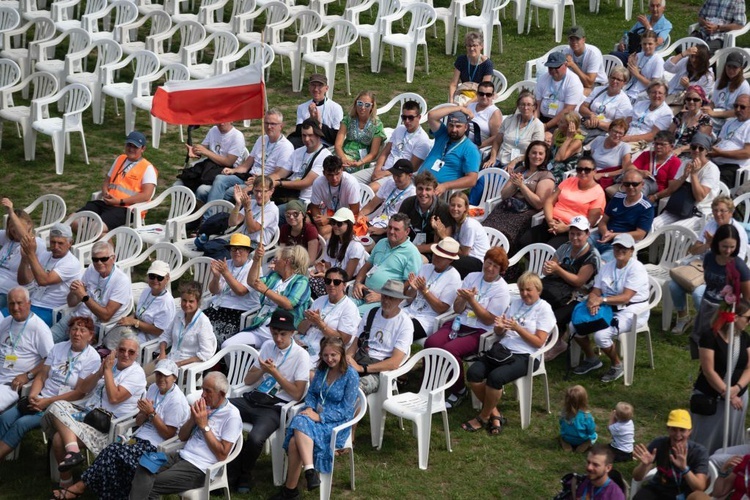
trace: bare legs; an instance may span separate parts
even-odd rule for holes
[[[296,489],[299,481],[300,471],[303,466],[313,466],[313,442],[311,438],[298,430],[295,430],[293,436],[290,440],[288,450],[289,465],[288,469],[287,478],[285,485],[287,489]]]

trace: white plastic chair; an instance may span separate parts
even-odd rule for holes
[[[234,34],[227,32],[217,32],[210,35],[194,44],[183,46],[180,52],[181,56],[181,62],[188,68],[191,78],[196,79],[205,79],[216,75],[228,70],[222,60],[226,58],[231,58],[239,49],[239,42]],[[212,58],[210,62],[201,62],[201,54],[208,54],[212,54]],[[211,50],[206,49],[212,44]]]
[[[120,42],[123,53],[129,55],[142,50],[146,50],[146,38],[157,35],[168,31],[172,25],[171,16],[162,10],[155,10],[148,13],[131,23],[125,24],[115,29],[115,38]],[[138,39],[137,35],[142,27],[148,24],[149,28],[143,41]]]
[[[188,188],[184,186],[172,186],[150,201],[131,205],[128,209],[127,224],[136,231],[148,246],[161,241],[173,241],[180,238],[180,235],[171,234],[175,218],[190,214],[196,206],[195,194]],[[145,223],[146,212],[165,204],[166,201],[169,205],[169,211],[165,219],[159,219],[165,221],[149,224]]]
[[[232,54],[214,60],[216,74],[223,74],[231,71],[237,61],[241,60],[243,57],[247,57],[247,65],[250,66],[260,64],[263,70],[269,69],[275,59],[275,53],[273,47],[266,43],[254,42],[246,45]],[[199,78],[199,76],[190,74],[195,78]]]
[[[678,49],[682,51],[694,46],[702,45],[708,48],[707,43],[703,40],[699,38],[695,37],[684,37],[672,43],[667,47],[663,49],[656,52],[655,55],[659,57],[664,58],[669,56]]]
[[[77,223],[77,232],[75,232],[73,243],[70,250],[83,265],[84,261],[84,256],[82,252],[100,238],[102,234],[104,224],[98,214],[90,211],[75,212],[62,223],[71,226],[74,222]]]
[[[190,279],[196,281],[201,284],[203,292],[203,300],[208,299],[211,295],[208,285],[212,277],[211,269],[211,265],[214,259],[204,256],[200,256],[192,258],[185,262],[179,267],[170,271],[170,276],[171,280],[175,281],[179,279],[187,273],[190,277]]]
[[[508,87],[508,81],[506,77],[497,69],[493,69],[493,74],[491,80],[495,90],[496,96],[506,91]]]
[[[496,25],[498,33],[498,47],[501,54],[503,52],[502,29],[502,25],[500,19],[500,10],[504,9],[510,2],[510,0],[486,0],[482,2],[482,8],[479,16],[464,16],[456,19],[456,27],[454,31],[454,39],[453,52],[456,53],[459,35],[459,26],[465,27],[469,30],[476,30],[482,33],[484,40],[484,54],[488,57],[490,56],[492,47],[493,29]]]
[[[15,85],[21,80],[21,69],[17,63],[9,59],[0,59],[0,92],[4,91],[7,88]]]
[[[130,277],[133,264],[141,253],[143,249],[143,242],[139,234],[131,228],[125,226],[121,226],[114,229],[105,234],[100,241],[108,241],[113,245],[115,253],[115,260],[117,267]],[[91,250],[89,249],[85,256],[86,265],[90,264]]]
[[[175,217],[172,221],[172,227],[170,234],[180,235],[187,234],[186,229],[186,225],[203,217],[204,213],[208,210],[214,210],[212,213],[230,212],[233,208],[233,204],[224,200],[215,200],[205,204],[198,210],[192,214]],[[185,257],[190,258],[201,256],[203,254],[195,247],[194,238],[186,238],[175,239],[174,243]]]
[[[81,21],[81,27],[91,34],[92,40],[109,39],[120,42],[116,37],[116,33],[119,33],[122,26],[131,24],[138,19],[138,10],[135,4],[129,0],[115,0],[107,5],[105,1],[105,8],[101,10],[82,16]],[[99,21],[102,20],[103,30],[99,30]]]
[[[555,42],[560,43],[562,39],[562,34],[564,19],[564,10],[566,6],[570,7],[571,17],[571,24],[576,26],[575,9],[573,0],[529,0],[529,15],[527,29],[527,33],[530,32],[532,17],[532,9],[536,10],[537,28],[539,25],[539,8],[550,10],[550,24],[555,28]]]
[[[65,83],[70,84],[78,83],[86,86],[92,94],[92,109],[94,120],[101,115],[101,103],[102,67],[119,61],[122,56],[122,50],[116,41],[104,38],[93,42],[87,48],[76,54],[70,54],[66,57],[65,66],[66,70]],[[94,50],[96,53],[96,60],[92,71],[84,71],[84,63]]]
[[[401,113],[404,103],[408,101],[415,101],[419,103],[421,116],[420,123],[425,123],[427,120],[428,107],[425,99],[419,94],[411,92],[405,92],[397,95],[382,107],[378,106],[377,115],[379,117],[388,113],[397,105],[398,118],[392,130],[403,124],[401,118]],[[391,135],[387,132],[388,135]]]
[[[216,462],[205,470],[205,481],[202,487],[189,490],[179,493],[180,497],[185,500],[204,500],[211,497],[211,492],[217,490],[224,490],[224,494],[227,499],[230,498],[230,491],[227,470],[227,465],[237,458],[241,451],[243,444],[243,438],[240,436],[225,460]],[[175,437],[161,444],[160,449],[166,451],[175,451],[185,444],[179,441],[179,437]]]
[[[7,31],[15,30],[20,24],[21,18],[19,11],[15,8],[4,6],[0,6],[0,49],[4,49],[4,41],[1,35]]]
[[[33,65],[31,60],[36,60],[37,57],[32,58],[32,53],[37,50],[39,42],[53,38],[56,32],[54,24],[49,18],[39,17],[38,19],[27,22],[14,29],[5,30],[1,33],[2,37],[0,57],[10,59],[14,61],[21,67],[23,79],[31,74]],[[24,98],[28,97],[28,93],[23,93]],[[21,39],[25,43],[19,43]],[[33,36],[28,33],[33,32]]]
[[[285,28],[294,24],[297,26],[297,39],[294,41],[286,41],[280,39],[274,43],[271,47],[275,56],[279,58],[282,75],[284,74],[284,70],[283,57],[289,58],[291,71],[292,83],[292,92],[299,92],[299,74],[302,54],[306,52],[312,51],[312,45],[305,43],[305,35],[319,31],[322,27],[322,20],[319,14],[311,10],[307,10],[298,13],[278,25],[280,35],[283,35]]]
[[[166,124],[154,116],[150,114],[153,101],[153,95],[151,95],[151,83],[159,81],[163,76],[166,82],[175,81],[184,81],[189,80],[189,71],[184,65],[178,63],[166,65],[156,73],[140,77],[134,84],[136,88],[136,94],[132,100],[132,117],[129,121],[134,129],[136,125],[136,109],[141,109],[149,112],[152,136],[152,145],[155,149],[159,149],[160,138],[162,131],[166,132]],[[180,140],[183,141],[182,128],[180,124]],[[126,122],[129,120],[126,115]]]
[[[32,122],[29,134],[29,146],[33,161],[35,156],[37,132],[52,137],[52,146],[55,156],[56,173],[61,176],[63,173],[65,154],[70,154],[70,132],[80,132],[85,160],[87,165],[89,162],[82,120],[82,113],[91,105],[91,93],[86,86],[79,84],[72,84],[65,87],[58,93],[52,96],[38,99],[32,102],[31,118]],[[63,103],[63,114],[61,118],[54,117],[44,118],[44,107],[54,102]]]
[[[391,45],[391,58],[393,61],[393,46],[403,48],[403,63],[406,69],[406,83],[412,83],[414,76],[418,46],[423,44],[425,53],[425,72],[429,75],[429,66],[428,49],[426,39],[426,30],[435,23],[436,17],[436,13],[433,7],[423,3],[415,3],[408,6],[400,12],[402,18],[406,13],[411,13],[411,22],[407,33],[393,33],[385,34],[381,40],[382,45]],[[378,69],[382,60],[382,48],[380,49]]]
[[[202,24],[196,21],[184,21],[174,25],[168,30],[162,33],[150,36],[146,40],[146,49],[150,50],[156,54],[162,66],[177,63],[182,63],[182,48],[193,45],[206,38],[206,31]],[[170,51],[173,45],[178,49],[174,52]],[[178,46],[176,40],[180,40]],[[165,49],[165,42],[167,46]]]
[[[139,255],[129,260],[130,267],[134,268],[147,261],[160,260],[166,262],[169,266],[170,270],[174,271],[182,266],[183,258],[179,250],[174,244],[167,242],[159,242],[147,248]],[[173,281],[178,280],[170,272]],[[134,295],[135,301],[139,295]],[[152,361],[150,356],[147,361]],[[144,343],[141,347],[143,352]]]
[[[85,9],[83,15],[74,16],[72,13],[74,7],[78,8],[80,13],[80,6],[83,2],[80,0],[56,0],[50,6],[50,17],[55,24],[57,31],[63,32],[75,28],[83,28],[81,19],[85,16],[99,12],[107,7],[107,0],[90,0],[85,3]]]
[[[59,222],[62,222],[65,217],[67,209],[66,204],[63,198],[55,194],[44,194],[36,199],[29,205],[22,210],[27,213],[33,216],[35,211],[41,207],[41,214],[34,218],[39,221],[35,226],[35,232],[37,236],[44,239],[53,225]]]
[[[280,1],[271,1],[259,6],[255,11],[241,13],[236,16],[236,27],[235,34],[240,42],[245,44],[259,42],[270,43],[271,41],[280,40],[280,35],[277,37],[277,32],[290,16],[289,7],[284,3]],[[253,21],[262,14],[265,14],[266,21],[262,37],[260,31],[253,31]]]
[[[502,199],[500,194],[502,189],[509,179],[509,175],[507,171],[503,169],[491,167],[479,171],[478,179],[484,179],[483,191],[477,207],[484,209],[484,215],[473,217],[479,221],[484,221],[492,210],[499,204]]]
[[[361,196],[360,203],[360,207],[364,207],[375,197],[375,193],[373,191],[368,185],[360,183],[359,187]]]
[[[532,80],[523,80],[512,85],[502,92],[497,94],[493,102],[494,104],[498,104],[503,102],[511,98],[517,92],[520,94],[523,90],[527,90],[533,93],[535,89],[536,85],[536,81]]]
[[[142,83],[144,77],[151,76],[158,72],[160,64],[157,56],[153,52],[142,50],[131,53],[121,61],[105,65],[100,68],[100,85],[96,88],[93,102],[97,103],[94,108],[94,122],[100,124],[104,122],[105,100],[106,96],[113,97],[116,115],[119,115],[117,101],[122,99],[125,115],[125,133],[129,134],[134,128],[134,124],[130,122],[134,115],[132,108],[132,101],[138,94],[138,85],[147,85],[151,82]],[[115,76],[118,71],[127,67],[133,67],[133,80],[129,82],[115,82]],[[149,91],[145,89],[144,93]]]
[[[329,83],[329,88],[327,94],[327,98],[333,98],[336,65],[344,64],[347,89],[347,95],[351,95],[348,58],[349,59],[349,47],[357,40],[357,30],[353,23],[343,20],[332,23],[316,32],[305,36],[304,40],[308,43],[326,36],[332,31],[334,35],[330,51],[317,51],[307,52],[302,55],[300,67],[300,79],[298,83],[298,88],[302,88],[304,81],[305,65],[310,64],[322,67]]]
[[[76,55],[87,48],[91,43],[90,34],[84,30],[79,28],[74,28],[64,32],[55,38],[34,43],[30,57],[33,59],[31,64],[35,71],[47,71],[53,74],[57,80],[60,87],[64,84],[66,75],[72,70],[82,71],[81,59],[77,59],[77,64],[72,68],[66,65],[67,56],[62,59],[52,59],[48,52],[55,49],[58,45],[64,45],[66,38],[68,47],[66,55]]]
[[[236,0],[232,2],[232,12],[228,21],[226,22],[215,21],[205,26],[207,33],[213,33],[223,31],[235,33],[239,31],[237,27],[237,22],[236,17],[240,14],[252,12],[255,10],[256,6],[255,0]]]
[[[174,23],[177,23],[190,20],[198,22],[207,27],[212,25],[223,18],[223,11],[229,0],[202,0],[197,14],[189,13],[178,13],[171,16]]]
[[[490,243],[490,247],[500,247],[504,249],[507,254],[510,250],[510,244],[507,238],[503,233],[496,229],[488,226],[484,226],[485,233],[487,234]]]
[[[51,15],[50,11],[39,7],[36,0],[19,0],[19,8],[22,18],[31,21],[33,21],[39,18],[45,18],[49,19]]]
[[[391,33],[391,26],[393,21],[397,18],[402,6],[400,0],[379,0],[378,14],[374,21],[374,24],[359,24],[356,26],[359,39],[360,39],[360,50],[361,54],[363,50],[362,38],[368,39],[370,46],[371,68],[371,72],[375,73],[379,71],[379,62],[381,47],[381,39],[383,35]],[[446,39],[446,51],[451,41]]]
[[[540,276],[543,276],[543,266],[545,262],[553,258],[556,250],[549,245],[541,243],[535,243],[526,246],[518,251],[514,256],[509,259],[508,266],[509,268],[519,263],[525,257],[529,258],[526,270],[533,272]],[[520,295],[517,284],[513,283],[508,285],[509,292],[511,296],[511,299]]]
[[[536,81],[540,73],[548,72],[544,64],[552,53],[557,52],[561,52],[569,47],[566,45],[559,45],[553,48],[552,48],[542,55],[533,59],[527,60],[525,64],[524,79],[527,80]]]
[[[349,450],[350,476],[350,489],[355,492],[354,449],[351,434],[350,433],[344,445],[340,448],[336,447],[336,441],[339,434],[345,430],[354,426],[363,418],[367,411],[367,398],[362,390],[358,388],[358,396],[355,405],[355,414],[350,420],[333,428],[331,436],[330,446],[332,459],[331,472],[326,474],[322,473],[320,475],[321,484],[320,487],[320,500],[329,500],[332,488],[333,469],[335,465],[335,460],[337,452],[344,450]]]
[[[617,67],[622,67],[624,66],[621,60],[617,57],[606,53],[603,57],[604,71],[605,75],[610,75],[611,70]]]
[[[414,425],[414,433],[417,438],[419,463],[419,469],[427,470],[433,413],[442,413],[447,449],[451,451],[450,433],[445,400],[445,390],[457,381],[459,374],[459,367],[456,358],[443,349],[428,348],[420,351],[402,366],[394,370],[381,373],[381,385],[386,387],[385,399],[382,404],[382,408],[371,408],[371,417],[377,413],[380,426],[378,436],[378,450],[382,445],[386,412],[392,413],[400,418],[411,420]],[[409,373],[419,361],[423,362],[424,374],[421,386],[418,393],[408,392],[394,395],[392,385],[398,376]]]

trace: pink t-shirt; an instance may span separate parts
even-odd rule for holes
[[[676,156],[672,155],[663,163],[657,163],[651,166],[651,151],[646,151],[640,155],[633,161],[633,165],[640,170],[651,172],[652,168],[656,170],[656,174],[655,178],[659,192],[666,189],[669,181],[674,179],[676,174],[680,167],[681,163],[680,159]]]
[[[605,193],[601,186],[597,184],[586,190],[579,189],[578,184],[578,179],[575,177],[571,177],[562,181],[558,187],[559,193],[557,201],[553,208],[553,217],[562,221],[567,224],[577,215],[582,215],[587,216],[590,210],[595,209],[604,210],[606,203]]]

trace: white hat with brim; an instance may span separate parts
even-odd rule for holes
[[[433,254],[445,258],[453,260],[457,260],[461,257],[459,256],[460,244],[456,240],[450,237],[446,237],[436,244],[432,244],[430,248]]]

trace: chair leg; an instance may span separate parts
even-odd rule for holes
[[[574,5],[570,5],[571,17],[573,27],[574,26],[576,25],[575,7]]]
[[[647,339],[648,345],[649,356],[650,364],[651,369],[655,369],[654,359],[653,354],[653,350],[650,331],[650,328],[647,328],[645,331]]]
[[[669,331],[674,311],[674,305],[671,297],[671,293],[668,286],[668,282],[663,283],[667,286],[662,286],[662,331]]]
[[[349,457],[350,467],[350,486],[352,491],[356,490],[355,479],[354,456],[354,452],[353,443],[350,449]]]
[[[502,24],[498,24],[498,41],[499,49],[500,53],[503,53],[504,49],[503,45],[502,30]]]
[[[162,124],[161,120],[151,115],[150,120],[151,120],[152,136],[152,144],[155,149],[159,149],[160,139]]]
[[[620,337],[622,356],[623,357],[622,361],[624,365],[624,385],[628,386],[632,385],[634,374],[635,356],[636,352],[637,336],[635,326],[635,318],[633,327],[630,331],[622,333]]]
[[[332,486],[332,470],[331,473],[320,473],[319,475],[321,483],[320,488],[319,496],[320,500],[328,500],[330,497]]]
[[[419,468],[426,471],[428,465],[431,430],[432,415],[426,415],[424,419],[418,418],[415,423],[417,428],[418,438],[417,436],[418,444],[418,456]]]
[[[450,431],[447,412],[446,410],[441,412],[446,440],[446,447],[447,451],[452,452],[452,449],[450,435]]]
[[[429,65],[428,48],[427,44],[424,45],[425,57],[425,68],[426,74],[429,74]]]
[[[82,128],[80,131],[82,143],[82,145],[84,153],[84,157],[87,165],[89,164],[89,160],[88,156],[87,149],[84,132]]]
[[[67,135],[62,132],[57,133],[53,133],[51,136],[53,149],[55,158],[56,175],[62,175],[63,173],[65,154],[65,148],[67,140],[68,140]]]
[[[530,419],[533,385],[532,378],[527,375],[516,380],[515,383],[517,389],[521,422],[521,428],[526,429],[530,424]]]
[[[347,88],[347,95],[351,96],[350,81],[350,77],[348,61],[344,63],[344,64]],[[335,65],[334,67],[334,72],[335,70]]]

